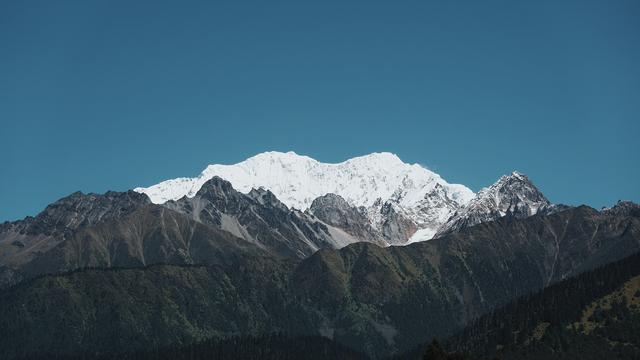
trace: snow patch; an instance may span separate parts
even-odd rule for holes
[[[433,238],[437,231],[437,229],[430,228],[426,228],[424,229],[418,229],[404,245],[408,245],[412,243],[418,242],[427,241]]]

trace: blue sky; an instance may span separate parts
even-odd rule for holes
[[[516,169],[527,174],[552,201],[598,207],[623,199],[640,200],[640,1],[569,1],[327,1],[255,2],[239,1],[82,1],[0,1],[0,222],[37,214],[49,203],[76,190],[102,192],[152,184],[164,179],[198,174],[208,163],[233,163],[265,150],[295,151],[331,163],[375,151],[392,151],[408,162],[425,164],[451,182],[463,183],[475,190],[493,183],[500,175]]]

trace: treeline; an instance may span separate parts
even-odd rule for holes
[[[244,336],[225,339],[212,339],[187,345],[169,346],[126,353],[120,353],[115,348],[113,353],[88,353],[68,355],[54,354],[41,354],[37,356],[22,358],[23,360],[42,359],[65,360],[192,360],[209,360],[213,359],[228,360],[267,360],[330,359],[360,360],[368,358],[366,356],[324,337],[316,336],[288,337],[280,334],[257,337],[250,337]]]
[[[604,325],[592,332],[585,333],[582,328],[572,326],[573,323],[579,321],[586,307],[594,301],[612,293],[633,277],[640,275],[640,252],[626,258],[548,287],[534,294],[523,297],[476,320],[462,331],[445,342],[445,348],[458,350],[481,356],[497,354],[504,358],[568,358],[578,355],[583,359],[598,358],[605,356],[612,356],[631,359],[640,356],[640,318],[637,311],[631,311],[626,301],[614,303],[610,308],[597,310],[591,318]],[[537,337],[532,337],[534,330],[538,332]],[[634,295],[640,297],[640,291]]]

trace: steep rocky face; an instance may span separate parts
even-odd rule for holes
[[[522,219],[533,215],[542,210],[550,212],[552,205],[526,176],[517,172],[503,176],[495,183],[489,187],[480,190],[470,202],[462,207],[438,229],[436,236],[440,236],[449,233],[484,222],[491,221],[506,216]]]
[[[420,225],[417,230],[421,230],[413,239],[413,241],[419,241],[432,238],[438,228],[448,220],[451,215],[455,213],[460,207],[465,205],[465,203],[451,197],[451,194],[441,184],[436,184],[433,189],[426,193],[424,197],[415,208],[402,209],[408,219],[418,219],[415,223]]]
[[[227,231],[278,256],[303,258],[324,247],[336,248],[358,241],[367,241],[367,238],[361,239],[326,224],[310,215],[294,209],[290,209],[277,199],[272,192],[262,189],[253,189],[247,195],[236,191],[230,183],[218,177],[214,177],[203,185],[194,197],[184,197],[178,200],[166,202],[163,206],[185,214],[198,221]]]
[[[258,256],[242,256],[234,263],[220,262],[210,267],[184,267],[168,266],[115,270],[88,270],[34,280],[0,293],[0,345],[8,355],[23,351],[100,351],[104,343],[98,339],[108,339],[110,346],[122,346],[127,348],[154,347],[166,342],[185,342],[212,336],[282,332],[293,334],[320,334],[379,358],[396,351],[406,350],[435,336],[444,336],[460,328],[470,320],[515,298],[597,266],[620,259],[640,250],[640,219],[635,212],[600,212],[583,206],[556,213],[519,219],[508,217],[470,227],[444,237],[403,247],[381,247],[367,243],[354,244],[338,250],[322,249],[306,259],[294,261]],[[165,224],[173,219],[164,217]]]
[[[417,226],[413,221],[397,211],[393,203],[389,202],[384,202],[380,199],[368,209],[361,207],[357,208],[349,205],[341,196],[333,194],[329,194],[315,199],[308,211],[324,222],[345,231],[361,241],[371,242],[381,246],[396,245],[403,245],[417,231]],[[373,223],[371,219],[376,219]]]
[[[341,196],[334,194],[327,194],[315,199],[309,208],[309,212],[325,223],[340,229],[362,241],[367,241],[384,245],[385,243],[380,232],[374,229],[367,215],[364,207],[357,208],[350,205]]]
[[[387,202],[380,208],[381,222],[379,226],[384,238],[389,245],[400,245],[404,244],[415,234],[418,229],[418,225],[412,220],[396,210],[392,203]]]

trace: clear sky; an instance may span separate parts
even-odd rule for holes
[[[0,222],[37,214],[49,203],[74,191],[101,192],[150,185],[168,178],[197,175],[208,163],[234,163],[265,150],[295,151],[329,163],[376,151],[392,151],[408,162],[424,164],[451,182],[463,183],[476,191],[514,169],[526,173],[552,201],[601,207],[622,199],[640,200],[640,2],[636,0],[514,1],[254,1],[1,1],[0,6]]]

